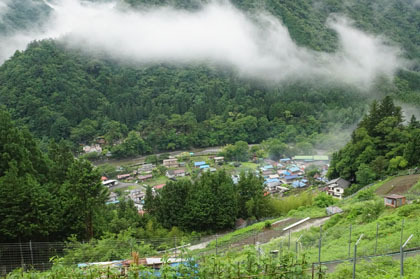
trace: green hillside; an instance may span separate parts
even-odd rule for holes
[[[68,139],[74,144],[94,142],[97,137],[105,137],[109,146],[126,138],[129,131],[138,131],[144,144],[134,154],[143,154],[153,151],[220,145],[240,140],[255,143],[274,136],[285,142],[295,143],[309,138],[312,144],[317,135],[342,128],[346,128],[356,123],[366,108],[362,100],[377,96],[390,95],[406,103],[420,107],[420,75],[417,71],[418,63],[413,64],[410,71],[401,71],[393,81],[381,81],[372,89],[373,95],[361,93],[358,89],[338,84],[315,84],[301,82],[274,86],[240,78],[233,70],[207,65],[176,66],[161,64],[140,67],[107,59],[100,55],[88,55],[66,49],[57,42],[47,40],[30,44],[26,51],[17,53],[0,67],[0,102],[21,125],[26,125],[38,138]],[[354,20],[357,27],[374,34],[382,34],[404,47],[406,57],[416,61],[419,57],[419,39],[417,35],[420,11],[411,4],[398,1],[286,1],[268,1],[233,1],[234,5],[250,13],[265,10],[278,17],[287,27],[292,37],[298,44],[316,50],[332,52],[337,49],[337,37],[334,31],[327,27],[326,20],[331,13],[341,13]],[[25,10],[16,5],[25,4],[18,1],[3,23],[2,29],[25,28],[28,19],[34,21],[47,11],[43,8],[32,10],[33,16],[27,16]],[[180,8],[194,9],[200,7],[200,1],[126,1],[136,6],[170,4]],[[115,151],[116,156],[128,156],[134,153]]]

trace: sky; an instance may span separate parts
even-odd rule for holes
[[[115,2],[109,1],[105,3],[85,3],[78,0],[47,0],[53,10],[42,31],[36,30],[27,30],[0,40],[0,63],[11,56],[16,49],[24,50],[28,42],[37,39],[52,38],[59,39],[71,48],[76,48],[92,52],[99,51],[116,59],[127,60],[140,64],[162,62],[181,64],[187,64],[192,62],[207,63],[231,67],[244,77],[279,83],[292,80],[322,79],[352,84],[366,89],[378,75],[392,76],[398,68],[404,67],[406,63],[401,57],[401,50],[384,37],[371,35],[356,29],[351,21],[343,16],[331,16],[325,24],[336,31],[339,37],[339,49],[334,53],[319,52],[297,45],[292,39],[287,29],[279,19],[263,11],[251,17],[233,6],[227,1],[215,1],[205,5],[200,10],[188,11],[166,7],[136,11],[125,8]],[[0,5],[0,12],[6,9]]]

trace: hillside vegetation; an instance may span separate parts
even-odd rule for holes
[[[47,40],[30,44],[26,51],[17,53],[0,67],[0,102],[20,125],[26,125],[38,138],[59,140],[66,139],[74,144],[73,149],[77,149],[78,143],[93,144],[98,136],[106,138],[107,146],[104,152],[111,151],[117,158],[149,153],[155,151],[221,145],[242,140],[253,144],[268,138],[277,138],[284,142],[294,143],[305,142],[315,143],[317,135],[349,127],[358,121],[365,109],[362,100],[370,98],[358,89],[333,82],[316,84],[302,82],[279,85],[266,85],[259,82],[241,79],[232,69],[206,65],[173,66],[164,64],[143,66],[137,66],[108,59],[99,54],[86,54],[67,49],[57,41]],[[391,95],[397,99],[415,106],[420,105],[418,62],[419,46],[416,26],[419,20],[419,12],[410,1],[309,1],[233,1],[233,4],[251,14],[264,10],[269,11],[286,25],[293,39],[300,45],[316,50],[331,52],[337,50],[337,34],[326,26],[326,20],[331,13],[341,13],[355,21],[355,26],[369,33],[384,35],[402,46],[406,57],[414,61],[410,71],[400,71],[394,81],[381,80],[371,89],[375,96]],[[199,9],[200,1],[132,1],[126,1],[134,6],[170,4],[178,8]],[[22,18],[27,14],[24,9],[14,9],[22,13],[7,15],[18,23],[4,22],[9,26],[26,26]],[[115,143],[121,143],[126,139],[130,142],[134,141],[135,148],[131,150],[124,146],[112,150]],[[130,131],[138,135],[128,137]]]

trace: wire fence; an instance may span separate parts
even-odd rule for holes
[[[87,243],[79,242],[40,242],[8,243],[0,244],[0,275],[4,275],[17,268],[27,269],[48,270],[53,265],[52,258],[65,256],[60,263],[70,265],[91,262],[120,260],[130,258],[133,251],[137,252],[142,256],[157,256],[165,254],[175,257],[186,251],[198,257],[214,254],[221,255],[238,251],[249,245],[255,245],[259,252],[267,254],[276,249],[279,256],[289,253],[294,253],[297,258],[305,255],[307,261],[327,266],[331,270],[340,263],[352,263],[360,259],[372,259],[380,257],[391,257],[404,263],[404,255],[408,256],[420,254],[420,227],[415,220],[403,220],[397,223],[391,219],[380,223],[370,223],[370,227],[353,225],[346,227],[340,227],[324,231],[320,229],[313,229],[296,232],[284,229],[296,220],[285,221],[278,226],[257,231],[253,231],[234,237],[217,236],[210,238],[191,237],[187,238],[169,238],[114,240],[98,240]],[[401,258],[401,249],[403,253]]]

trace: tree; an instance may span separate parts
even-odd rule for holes
[[[285,143],[282,142],[278,139],[270,139],[264,142],[265,148],[268,152],[271,159],[276,160],[276,161],[283,157],[287,153],[288,147]]]
[[[162,225],[166,228],[170,228],[174,226],[185,227],[184,222],[184,215],[190,213],[185,211],[187,197],[192,187],[190,180],[182,179],[174,182],[172,181],[168,182],[164,188],[160,190],[159,194],[160,198],[160,203],[158,211],[159,219]]]
[[[405,160],[405,158],[401,156],[397,156],[393,158],[389,161],[389,165],[388,168],[389,172],[394,173],[398,170],[400,169],[404,169],[408,164],[407,160]]]
[[[247,143],[243,141],[239,141],[232,145],[228,145],[223,149],[222,153],[225,157],[228,160],[233,161],[231,160],[240,161],[248,161],[249,157],[249,148]]]
[[[237,185],[238,193],[238,217],[245,218],[255,217],[257,219],[263,217],[266,203],[264,196],[264,187],[262,178],[256,176],[252,173],[245,174],[243,171],[240,175],[240,179]]]
[[[115,146],[111,149],[113,156],[118,158],[123,157],[130,157],[138,155],[144,154],[150,151],[150,149],[146,144],[144,141],[137,132],[133,131],[131,131],[126,138],[123,143]]]
[[[143,207],[146,212],[151,215],[154,216],[157,214],[158,207],[157,198],[156,200],[153,192],[153,188],[149,186],[147,186],[146,191],[144,202],[144,207]]]
[[[64,217],[67,225],[66,229],[70,232],[77,234],[83,239],[90,239],[95,236],[94,219],[104,207],[109,195],[108,191],[102,184],[100,180],[100,175],[96,169],[95,170],[89,161],[78,159],[80,160],[75,160],[68,170],[67,174],[67,178],[62,187],[62,206],[64,213]]]
[[[356,178],[358,183],[362,185],[366,185],[372,182],[376,179],[376,175],[370,167],[366,164],[361,164],[359,167],[357,172],[356,173]]]

